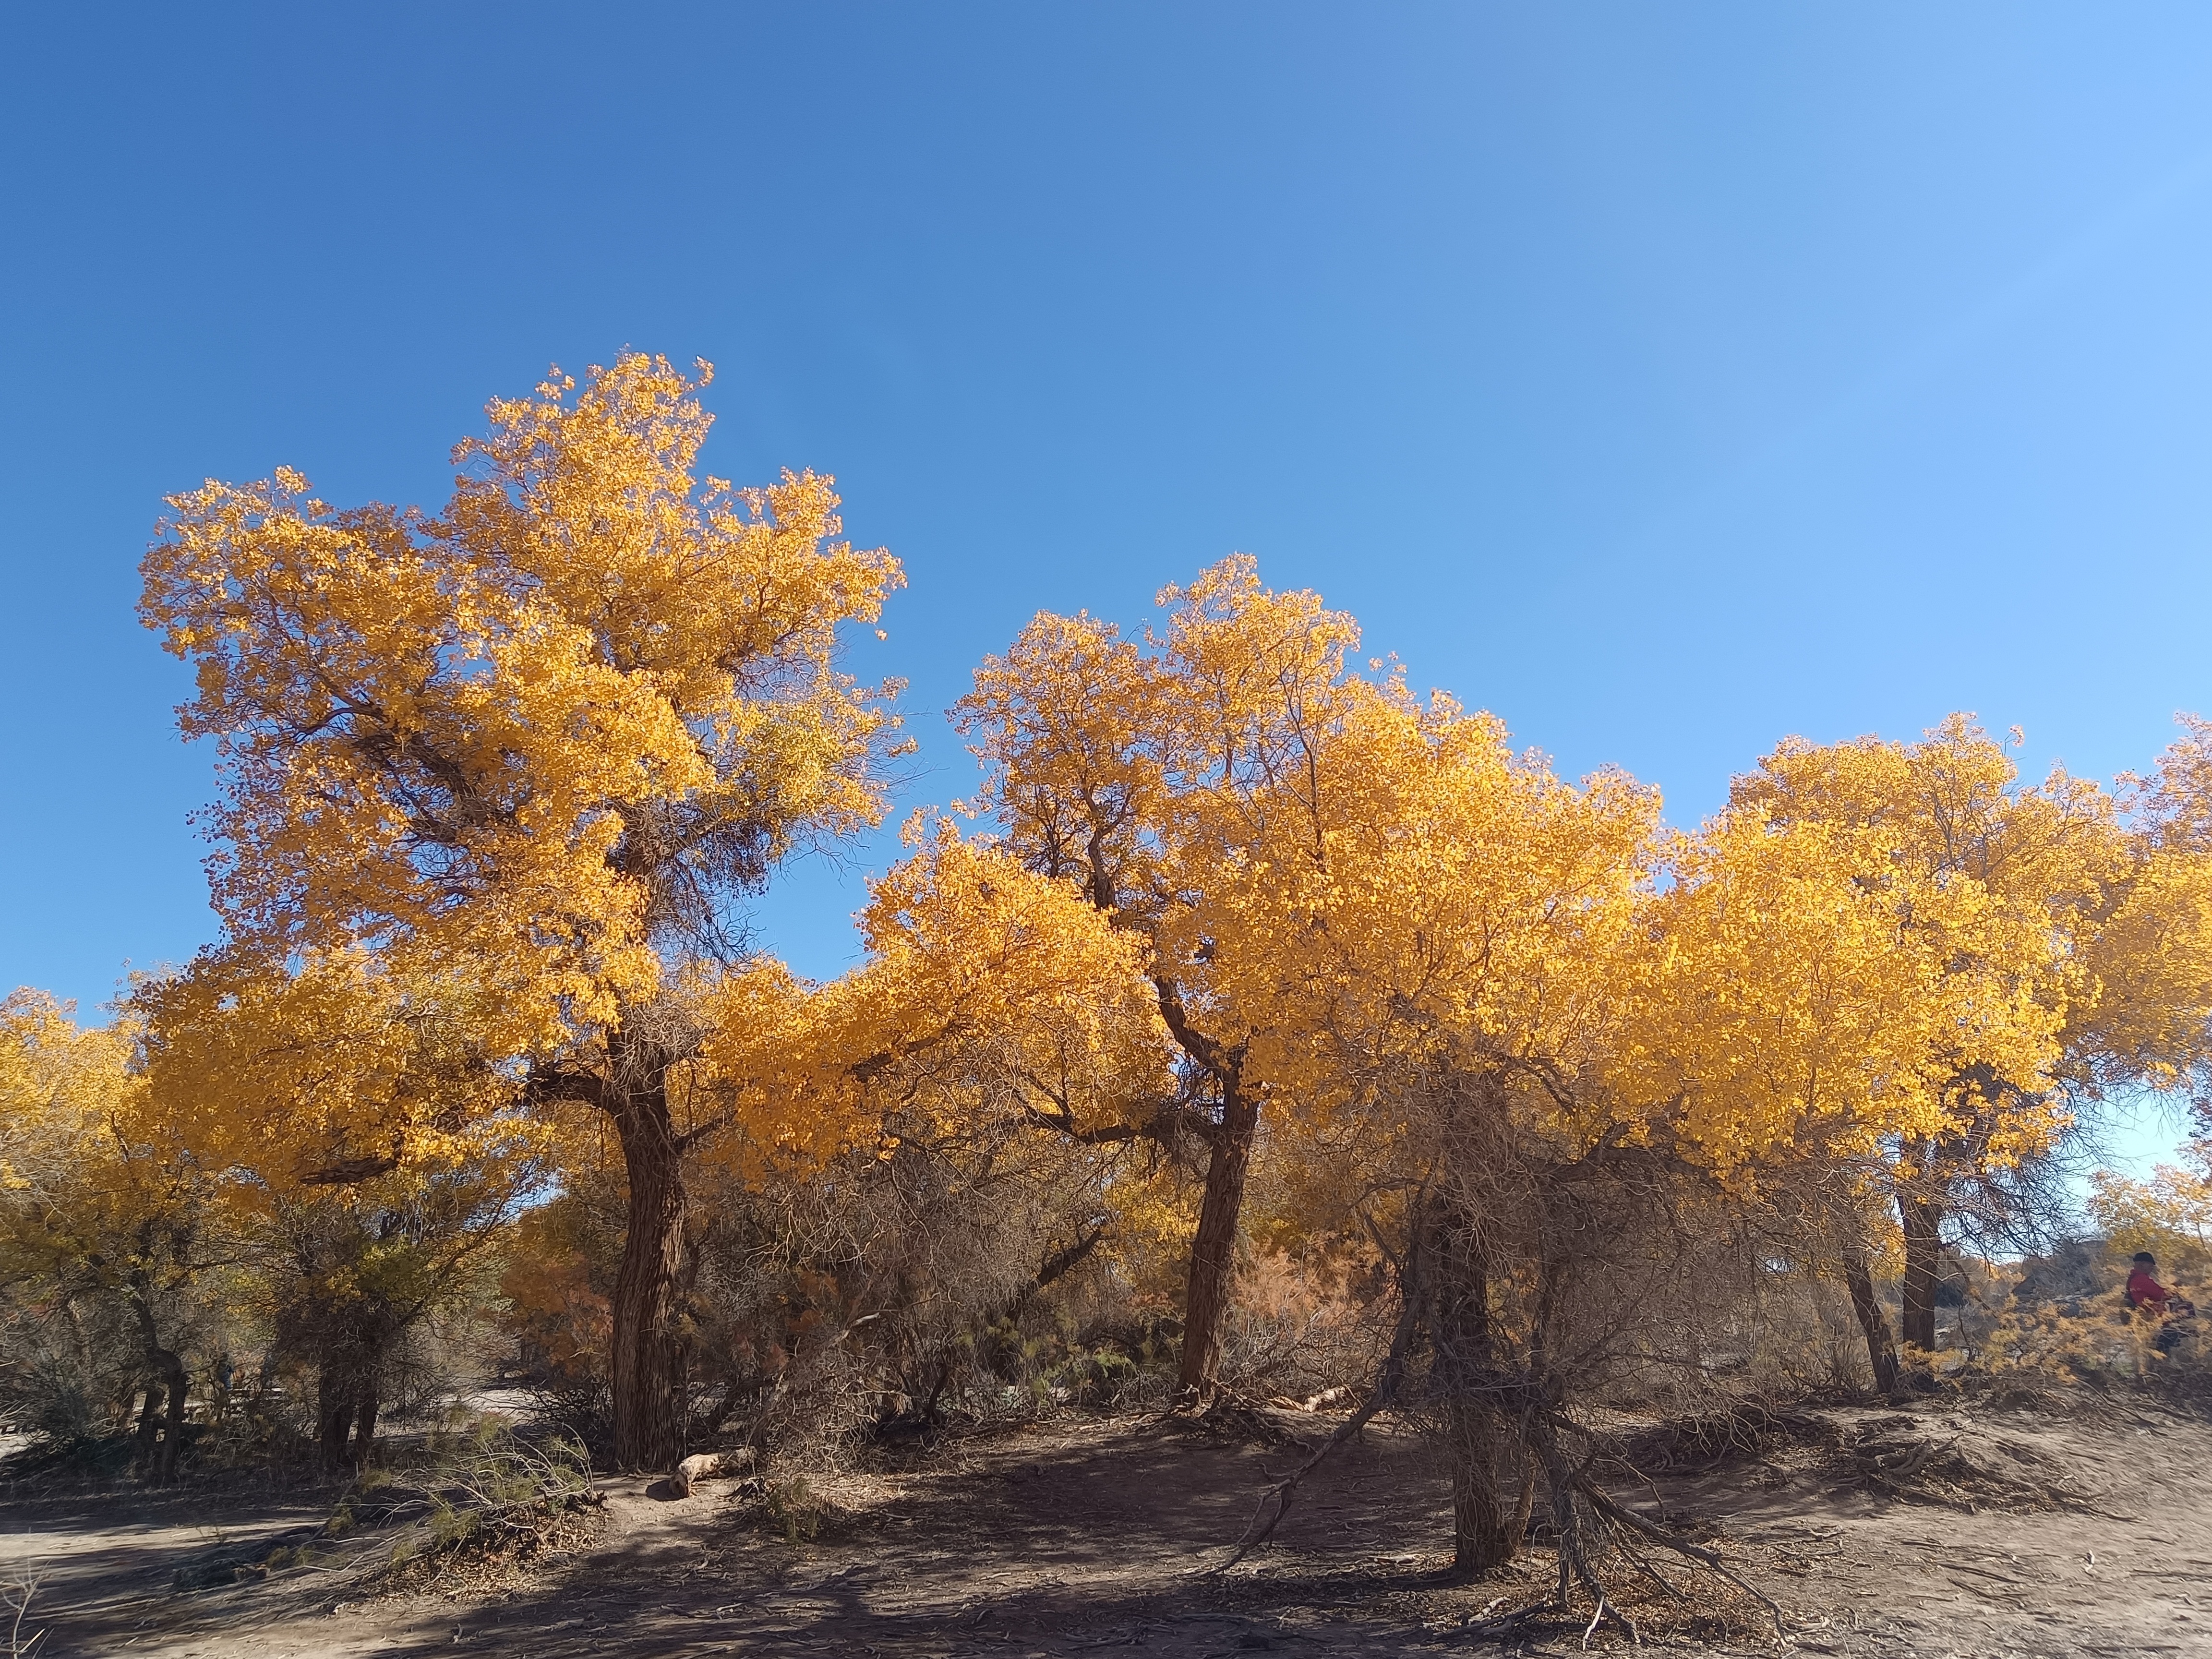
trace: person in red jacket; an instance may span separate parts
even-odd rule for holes
[[[2155,1278],[2156,1257],[2146,1251],[2136,1253],[2124,1292],[2129,1308],[2165,1316],[2191,1316],[2197,1312],[2192,1303],[2177,1296],[2161,1285]]]

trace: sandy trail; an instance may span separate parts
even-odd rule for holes
[[[1294,1455],[1216,1437],[1176,1422],[1076,1419],[941,1449],[911,1471],[817,1481],[846,1521],[812,1543],[792,1543],[763,1528],[726,1483],[665,1502],[637,1480],[605,1482],[605,1514],[592,1544],[494,1595],[410,1594],[340,1603],[308,1572],[187,1595],[169,1589],[175,1572],[280,1540],[315,1514],[302,1506],[197,1504],[149,1514],[136,1497],[0,1502],[8,1554],[38,1549],[51,1568],[38,1605],[52,1653],[287,1659],[471,1651],[560,1659],[643,1655],[1058,1656],[1374,1655],[1501,1650],[1466,1638],[1461,1625],[1498,1595],[1539,1583],[1549,1571],[1539,1550],[1507,1577],[1456,1586],[1445,1578],[1444,1486],[1431,1449],[1404,1436],[1371,1434],[1318,1477],[1272,1549],[1224,1579],[1200,1574],[1243,1526],[1257,1488]],[[1669,1474],[1635,1494],[1717,1535],[1725,1555],[1787,1606],[1798,1651],[1898,1659],[2212,1653],[2212,1431],[2201,1423],[2128,1407],[2067,1416],[1929,1409],[1821,1413],[1820,1431],[1845,1447],[1904,1433],[2061,1485],[2071,1508],[2003,1513],[1954,1486],[1948,1508],[1870,1489],[1832,1443],[1786,1443],[1726,1464]],[[1772,1640],[1653,1636],[1653,1649],[1708,1654],[1775,1652]],[[1579,1631],[1516,1637],[1504,1652],[1580,1652]]]

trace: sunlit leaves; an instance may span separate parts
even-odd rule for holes
[[[838,628],[872,621],[901,576],[896,560],[842,542],[830,481],[808,473],[749,491],[692,475],[708,422],[690,380],[661,360],[633,354],[585,380],[550,380],[534,398],[494,402],[489,435],[458,447],[455,496],[440,517],[380,507],[339,512],[313,498],[298,475],[181,495],[147,562],[143,615],[199,673],[185,729],[219,739],[226,798],[210,817],[216,900],[234,939],[274,960],[365,946],[428,970],[461,962],[498,991],[484,1042],[495,1051],[541,1051],[611,1021],[664,988],[672,955],[727,953],[728,905],[794,842],[873,821],[882,808],[873,760],[893,730],[879,696],[834,668]]]

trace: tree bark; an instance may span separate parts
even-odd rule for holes
[[[349,1455],[352,1464],[358,1468],[368,1465],[373,1448],[380,1401],[380,1391],[376,1371],[373,1369],[364,1374],[357,1395],[353,1443]]]
[[[337,1474],[346,1466],[348,1437],[356,1417],[361,1392],[361,1370],[350,1354],[326,1353],[319,1368],[317,1403],[318,1413],[318,1439],[321,1465],[326,1473]]]
[[[189,1383],[180,1357],[161,1344],[150,1307],[149,1288],[143,1279],[133,1279],[131,1304],[138,1326],[146,1364],[156,1379],[149,1383],[137,1432],[137,1462],[143,1476],[152,1483],[162,1483],[173,1478],[176,1466]],[[165,1392],[167,1404],[165,1416],[161,1410]]]
[[[1242,1088],[1233,1072],[1223,1078],[1224,1110],[1211,1147],[1199,1221],[1190,1257],[1179,1381],[1182,1388],[1209,1400],[1218,1389],[1223,1346],[1223,1328],[1230,1298],[1242,1206],[1258,1124],[1259,1103]]]
[[[181,1362],[171,1354],[172,1364],[167,1376],[167,1406],[163,1436],[159,1447],[156,1479],[164,1485],[175,1478],[185,1421],[189,1381]]]
[[[1905,1256],[1899,1335],[1903,1343],[1932,1352],[1936,1346],[1936,1294],[1940,1274],[1940,1224],[1944,1214],[1941,1205],[1930,1200],[1899,1196],[1899,1207],[1904,1237]]]
[[[1537,1468],[1536,1458],[1524,1449],[1522,1455],[1522,1470],[1520,1487],[1507,1535],[1508,1559],[1517,1553],[1526,1540],[1532,1516]]]
[[[1433,1200],[1419,1244],[1430,1304],[1425,1319],[1435,1355],[1434,1384],[1442,1395],[1452,1467],[1455,1571],[1468,1577],[1504,1565],[1516,1554],[1527,1523],[1521,1506],[1534,1501],[1532,1488],[1516,1494],[1515,1514],[1509,1516],[1499,1474],[1510,1433],[1497,1396],[1496,1345],[1491,1322],[1486,1272],[1465,1216]],[[1525,1456],[1520,1460],[1524,1482],[1528,1477]]]
[[[142,1474],[150,1479],[155,1475],[164,1385],[160,1380],[144,1384],[143,1404],[137,1430],[137,1446],[133,1459]]]
[[[681,1264],[686,1206],[679,1146],[666,1096],[667,1058],[646,1043],[617,1038],[616,1073],[606,1098],[623,1147],[628,1184],[627,1222],[614,1297],[611,1382],[615,1463],[624,1470],[647,1472],[672,1469],[681,1452],[678,1352],[673,1325],[674,1287]]]
[[[1894,1392],[1898,1383],[1898,1360],[1889,1322],[1876,1297],[1865,1261],[1855,1259],[1845,1263],[1845,1276],[1854,1310],[1866,1341],[1876,1391],[1885,1395]]]

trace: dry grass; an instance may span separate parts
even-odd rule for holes
[[[428,1553],[416,1555],[386,1566],[360,1589],[364,1595],[437,1595],[451,1599],[493,1597],[534,1587],[564,1564],[590,1549],[604,1534],[606,1519],[599,1509],[570,1505],[542,1515],[526,1528],[476,1534]]]

